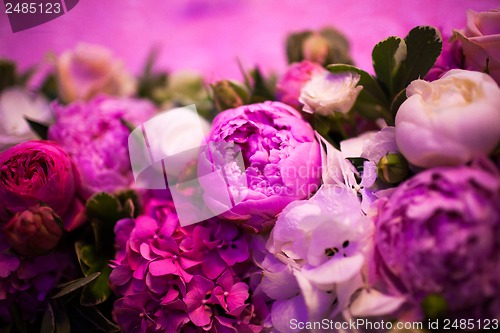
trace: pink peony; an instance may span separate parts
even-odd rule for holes
[[[128,151],[128,137],[131,131],[121,122],[124,120],[134,124],[140,124],[154,115],[155,107],[147,101],[121,98],[110,98],[102,96],[87,102],[76,102],[67,106],[55,104],[54,109],[56,121],[49,129],[49,138],[59,143],[69,154],[75,162],[81,174],[83,183],[83,194],[86,198],[96,192],[105,191],[111,192],[128,187],[133,180]]]
[[[458,37],[462,44],[465,60],[465,68],[482,72],[488,69],[490,75],[494,78],[496,82],[500,84],[500,9],[497,9],[478,13],[472,10],[467,11],[467,26],[464,33],[456,31]]]
[[[274,223],[276,216],[291,202],[295,200],[306,199],[319,188],[321,173],[320,147],[315,138],[313,128],[292,108],[279,102],[267,102],[260,104],[254,104],[224,111],[215,118],[207,139],[208,147],[200,155],[198,172],[203,189],[205,202],[210,209],[221,212],[223,218],[239,222],[256,231],[269,229]],[[227,161],[223,155],[229,153],[242,156],[246,169],[242,170],[240,165],[233,161]],[[216,177],[206,180],[202,177],[214,170],[221,170],[225,177]],[[222,198],[229,193],[233,200],[230,207]],[[213,147],[219,148],[215,153]]]

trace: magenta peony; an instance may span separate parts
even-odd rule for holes
[[[477,317],[496,318],[500,316],[499,308],[494,309],[490,306],[500,294],[500,179],[498,172],[488,162],[487,166],[472,166],[437,168],[420,173],[399,186],[390,198],[382,204],[376,222],[375,242],[376,246],[375,262],[377,266],[377,274],[395,291],[410,295],[412,300],[418,304],[429,294],[441,294],[447,302],[449,310],[455,313],[463,311],[467,318]]]
[[[223,170],[226,179],[219,178],[201,181],[206,205],[213,210],[224,211],[221,216],[227,219],[240,222],[257,231],[268,229],[272,226],[277,215],[291,202],[295,200],[306,199],[318,189],[321,176],[320,146],[315,139],[314,131],[308,123],[304,121],[296,110],[279,102],[266,102],[261,104],[248,105],[222,112],[213,121],[211,131],[207,137],[208,148],[216,147],[221,148],[236,146],[240,150],[245,166],[244,171],[234,162],[228,162],[209,149],[205,149],[200,155],[198,172],[200,176],[219,169]],[[228,206],[219,198],[228,193],[235,199],[232,207]]]
[[[11,219],[14,214],[25,210],[40,203],[46,204],[62,217],[73,212],[77,206],[75,202],[75,193],[80,185],[78,173],[69,157],[59,146],[52,142],[42,141],[29,141],[13,147],[0,154],[0,221],[6,222]],[[71,229],[76,227],[71,220],[65,220],[65,229]]]
[[[138,125],[152,117],[155,112],[155,107],[147,101],[129,99],[111,98],[100,96],[88,102],[76,102],[67,106],[56,104],[54,108],[56,119],[56,123],[49,128],[49,139],[56,141],[66,150],[75,162],[81,174],[83,183],[83,195],[87,197],[97,192],[104,191],[112,192],[129,186],[133,180],[128,151],[128,138],[130,130],[123,124],[122,120]]]

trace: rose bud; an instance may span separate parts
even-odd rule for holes
[[[62,224],[59,218],[51,208],[46,206],[34,206],[22,212],[15,214],[13,218],[5,225],[3,229],[10,245],[16,252],[24,256],[34,256],[46,254],[56,247],[62,235]]]
[[[212,85],[213,95],[213,99],[216,110],[220,112],[228,109],[235,108],[241,106],[245,104],[247,100],[249,95],[245,88],[238,84],[232,81],[226,80],[222,80],[224,81],[219,81]]]
[[[406,179],[409,173],[409,168],[408,164],[406,160],[401,154],[397,153],[388,154],[381,158],[377,165],[377,174],[378,178],[388,183],[392,184],[396,184]]]

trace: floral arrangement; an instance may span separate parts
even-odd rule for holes
[[[440,332],[446,324],[457,332],[499,328],[500,311],[500,10],[478,13],[469,11],[467,28],[449,32],[426,26],[415,27],[406,37],[388,37],[373,48],[373,72],[353,66],[346,38],[333,28],[291,34],[285,43],[289,66],[285,73],[265,75],[257,68],[243,72],[244,82],[225,80],[207,83],[201,76],[154,71],[154,52],[141,75],[135,78],[107,49],[88,44],[49,58],[27,72],[19,72],[14,61],[0,61],[0,332],[271,332],[330,331],[334,332],[395,331],[416,323],[423,324],[413,332]],[[132,157],[133,134],[151,119],[165,136],[145,138],[153,153],[175,156],[152,167],[150,177],[168,177],[168,188],[141,186]],[[195,117],[187,106],[194,104],[201,118]],[[168,154],[192,148],[186,155]],[[187,224],[186,212],[194,216]]]

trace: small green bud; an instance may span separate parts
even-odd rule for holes
[[[399,153],[391,153],[381,158],[377,165],[377,174],[378,178],[390,184],[396,184],[406,179],[409,173],[409,168],[408,163],[404,157]]]
[[[448,306],[446,301],[442,295],[436,294],[429,294],[422,300],[421,305],[422,309],[428,319],[433,319],[439,318],[446,315]]]
[[[247,102],[249,95],[246,89],[241,85],[235,82],[227,80],[222,80],[224,81],[219,81],[212,85],[213,96],[213,100],[216,110],[220,112],[229,109],[235,108],[243,105]]]

